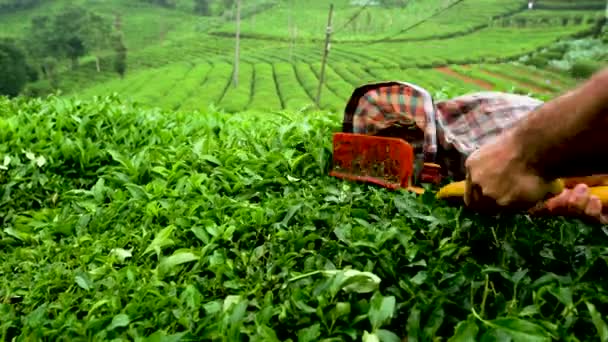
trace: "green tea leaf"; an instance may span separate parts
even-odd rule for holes
[[[390,331],[382,329],[378,329],[375,333],[378,338],[379,342],[401,342],[401,340],[398,335]]]
[[[238,295],[228,295],[224,300],[222,308],[223,311],[227,311],[231,309],[233,306],[238,304],[243,301],[242,297]]]
[[[432,337],[434,338],[444,322],[445,316],[445,312],[442,306],[436,306],[433,310],[429,317],[428,317],[427,321],[423,330],[424,335],[428,337]]]
[[[380,341],[379,337],[375,334],[374,333],[370,333],[367,331],[365,331],[363,336],[362,338],[362,342],[380,342]]]
[[[527,268],[523,270],[518,270],[512,277],[513,282],[516,284],[518,284],[524,277],[528,272]]]
[[[532,322],[516,318],[499,318],[491,321],[486,321],[487,324],[506,333],[514,339],[514,341],[551,341],[551,336],[540,326]]]
[[[525,307],[519,312],[519,316],[533,316],[539,313],[539,308],[535,305],[530,305]]]
[[[411,279],[412,283],[416,284],[417,285],[423,285],[427,278],[427,272],[425,271],[420,271]]]
[[[310,326],[311,327],[304,328],[298,331],[298,341],[306,342],[310,342],[317,341],[321,335],[321,325],[317,323]]]
[[[595,325],[598,334],[600,338],[600,341],[604,342],[608,341],[608,326],[602,317],[602,316],[597,310],[594,304],[586,301],[585,303],[588,309],[592,319],[594,325]]]
[[[381,279],[374,274],[369,272],[363,272],[356,270],[349,269],[344,271],[340,270],[332,270],[322,271],[326,275],[335,275],[339,273],[343,274],[343,282],[341,283],[341,287],[344,291],[348,292],[363,293],[369,293],[375,291],[378,287],[381,281]]]
[[[475,341],[479,331],[479,328],[477,324],[474,320],[469,318],[465,321],[459,322],[456,326],[454,335],[448,339],[448,342],[462,342]]]
[[[170,238],[175,228],[174,226],[168,226],[157,233],[154,239],[146,249],[143,254],[145,255],[152,252],[156,252],[157,255],[160,255],[161,249],[173,245],[175,242]]]
[[[196,254],[188,250],[179,250],[170,256],[162,259],[161,263],[161,267],[165,269],[172,269],[179,265],[190,262],[195,261],[199,259],[199,255]]]
[[[192,309],[198,308],[201,306],[202,300],[202,295],[194,285],[191,284],[186,287],[186,289],[181,293],[180,298],[186,305]]]
[[[347,302],[338,302],[335,307],[332,309],[331,314],[333,320],[336,320],[343,316],[349,315],[351,312],[351,304]],[[313,309],[314,310],[310,313],[315,312],[317,311]]]
[[[11,227],[8,227],[4,229],[4,233],[5,233],[10,236],[24,242],[30,242],[32,239],[32,235],[28,233],[20,231],[17,230]]]
[[[210,155],[202,155],[198,157],[200,158],[200,159],[211,163],[215,165],[216,166],[221,166],[222,164],[220,160],[214,156]]]
[[[79,274],[75,276],[75,281],[78,285],[79,286],[85,290],[89,291],[93,286],[93,282],[90,279],[86,273],[84,273],[80,272]]]
[[[372,298],[371,302],[371,306],[369,312],[369,317],[372,328],[375,331],[385,324],[389,322],[392,317],[395,310],[396,300],[393,296],[388,297],[384,297],[377,291]]]
[[[132,250],[126,250],[122,248],[116,248],[111,250],[111,254],[116,256],[120,261],[121,262],[125,262],[126,259],[132,257]]]
[[[411,341],[416,342],[421,338],[420,334],[421,330],[421,310],[417,307],[413,307],[410,311],[409,316],[407,322],[408,342]]]
[[[128,315],[126,314],[119,314],[115,316],[114,316],[108,330],[113,330],[117,328],[123,327],[127,327],[130,323],[130,319]]]
[[[199,240],[201,240],[203,243],[208,244],[210,240],[209,234],[201,227],[195,226],[196,227],[192,227],[191,230]]]
[[[142,341],[149,342],[178,342],[182,340],[186,334],[185,332],[181,333],[171,334],[167,334],[163,331],[157,331],[146,338]]]

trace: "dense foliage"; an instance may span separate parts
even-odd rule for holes
[[[139,0],[141,1],[157,5],[162,7],[171,8],[175,8],[176,4],[175,0]]]
[[[28,80],[28,67],[24,51],[13,41],[6,39],[0,39],[0,95],[17,96],[24,87]]]
[[[148,111],[109,97],[90,102],[67,101],[62,99],[0,101],[0,222],[0,339],[49,340],[158,340],[171,335],[171,340],[332,341],[342,340],[395,341],[408,336],[410,341],[446,340],[519,341],[586,341],[607,338],[608,330],[604,317],[608,311],[606,230],[573,220],[531,218],[524,216],[483,217],[421,196],[339,181],[326,175],[331,158],[331,133],[340,128],[339,116],[321,112],[303,116],[297,113],[244,113],[233,115]]]
[[[41,4],[45,0],[0,0],[0,14],[8,13],[27,9],[32,8]]]

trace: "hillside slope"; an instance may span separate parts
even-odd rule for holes
[[[193,14],[185,9],[167,9],[157,6],[137,1],[115,0],[76,0],[72,1],[60,0],[44,2],[41,6],[32,9],[8,14],[0,15],[0,36],[8,36],[21,37],[25,35],[30,26],[31,19],[38,15],[45,15],[54,13],[70,4],[83,6],[113,21],[116,15],[120,15],[126,45],[131,50],[136,51],[142,48],[162,43],[167,40],[171,40],[195,33],[200,28],[207,28],[219,19],[201,17]]]
[[[311,107],[319,78],[322,41],[327,3],[323,1],[282,1],[244,18],[240,57],[242,63],[239,88],[230,87],[234,54],[233,22],[231,17],[202,17],[192,14],[185,0],[181,1],[176,9],[167,9],[152,5],[122,0],[77,0],[73,3],[85,5],[109,18],[120,12],[128,50],[126,78],[122,79],[113,71],[114,52],[101,53],[101,72],[97,72],[93,58],[82,58],[80,66],[73,71],[67,67],[60,73],[58,90],[71,97],[105,95],[115,92],[126,98],[162,108],[204,109],[211,105],[233,112],[249,108],[282,109],[297,109]],[[377,80],[378,73],[388,78],[401,77],[400,71],[460,64],[507,61],[538,50],[558,40],[588,32],[603,12],[583,8],[579,11],[565,10],[525,10],[525,1],[489,0],[450,0],[413,1],[403,9],[353,6],[346,0],[336,1],[334,42],[329,55],[329,68],[321,105],[325,109],[340,110],[351,88],[364,81]],[[58,0],[34,9],[2,16],[7,24],[2,26],[0,34],[16,36],[24,34],[29,21],[34,15],[56,11],[68,2]],[[32,93],[44,95],[50,90],[46,80],[32,84]],[[289,41],[289,31],[284,30],[290,22],[299,28],[300,41]],[[508,84],[500,82],[499,89],[508,90]],[[371,26],[363,29],[363,21]]]

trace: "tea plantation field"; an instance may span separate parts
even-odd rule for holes
[[[422,196],[329,178],[332,155],[332,133],[340,131],[343,108],[355,88],[366,83],[391,80],[410,81],[430,90],[436,100],[489,89],[527,94],[547,101],[582,82],[566,73],[521,62],[520,57],[545,50],[556,42],[592,35],[603,15],[604,0],[537,0],[534,11],[527,10],[527,0],[411,0],[406,7],[384,8],[371,1],[365,7],[346,0],[335,0],[335,27],[319,108],[315,106],[328,5],[326,0],[244,1],[238,87],[232,84],[235,24],[232,10],[208,18],[192,14],[193,1],[176,0],[174,9],[163,8],[150,1],[74,0],[109,18],[120,12],[128,52],[126,76],[114,72],[112,51],[101,52],[101,71],[97,71],[93,56],[84,56],[74,69],[67,61],[58,64],[58,84],[55,90],[45,78],[28,85],[35,97],[0,98],[0,341],[362,341],[366,342],[429,341],[608,341],[608,229],[578,220],[507,214],[483,215],[435,200],[430,192]],[[32,17],[59,10],[68,1],[54,0],[20,12],[0,14],[0,37],[24,36]]]
[[[96,95],[118,94],[123,98],[161,109],[206,110],[211,107],[233,113],[245,110],[299,110],[313,107],[318,86],[327,8],[326,1],[316,0],[308,2],[294,1],[265,2],[260,0],[247,5],[243,21],[238,88],[232,85],[234,49],[234,21],[211,17],[200,17],[190,14],[186,1],[178,1],[177,9],[169,10],[140,2],[77,0],[78,4],[85,5],[107,16],[121,10],[125,40],[129,49],[126,77],[121,78],[113,70],[113,54],[101,53],[101,72],[97,72],[94,58],[83,57],[78,68],[72,70],[66,64],[61,70],[56,91],[70,98],[90,99]],[[353,88],[379,78],[429,84],[433,91],[456,86],[462,91],[488,89],[526,93],[541,97],[554,95],[575,81],[556,82],[559,76],[539,70],[543,79],[523,79],[527,66],[513,66],[512,62],[525,55],[542,50],[557,41],[587,35],[592,31],[604,12],[593,8],[600,2],[593,0],[568,9],[550,7],[563,2],[540,2],[541,9],[527,11],[526,1],[487,0],[448,0],[416,1],[404,8],[387,10],[376,6],[358,7],[345,0],[335,1],[335,20],[326,81],[322,88],[320,109],[340,111]],[[41,12],[59,10],[60,3],[48,2],[43,7],[27,12],[0,16],[4,24],[0,33],[17,36],[26,32],[28,21]],[[461,69],[469,64],[495,68],[492,75]],[[51,90],[47,80],[40,80],[32,85],[41,96]],[[437,72],[445,73],[447,67],[451,75],[436,79]],[[500,71],[520,67],[515,74]],[[253,9],[266,4],[257,13]]]

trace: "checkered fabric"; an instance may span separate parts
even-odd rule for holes
[[[427,90],[412,84],[403,82],[385,82],[363,86],[356,89],[346,108],[343,127],[344,132],[385,136],[402,137],[414,146],[417,159],[440,164],[445,175],[457,178],[464,178],[464,162],[467,156],[484,144],[488,143],[504,130],[510,128],[529,113],[541,106],[543,102],[526,96],[497,92],[482,92],[470,94],[435,103]]]
[[[422,155],[425,162],[433,162],[437,153],[436,114],[431,95],[424,89],[413,84],[402,82],[386,82],[366,86],[356,89],[345,111],[344,124],[344,132],[384,136],[391,135],[391,129],[398,128],[402,135],[414,148],[416,153]]]

